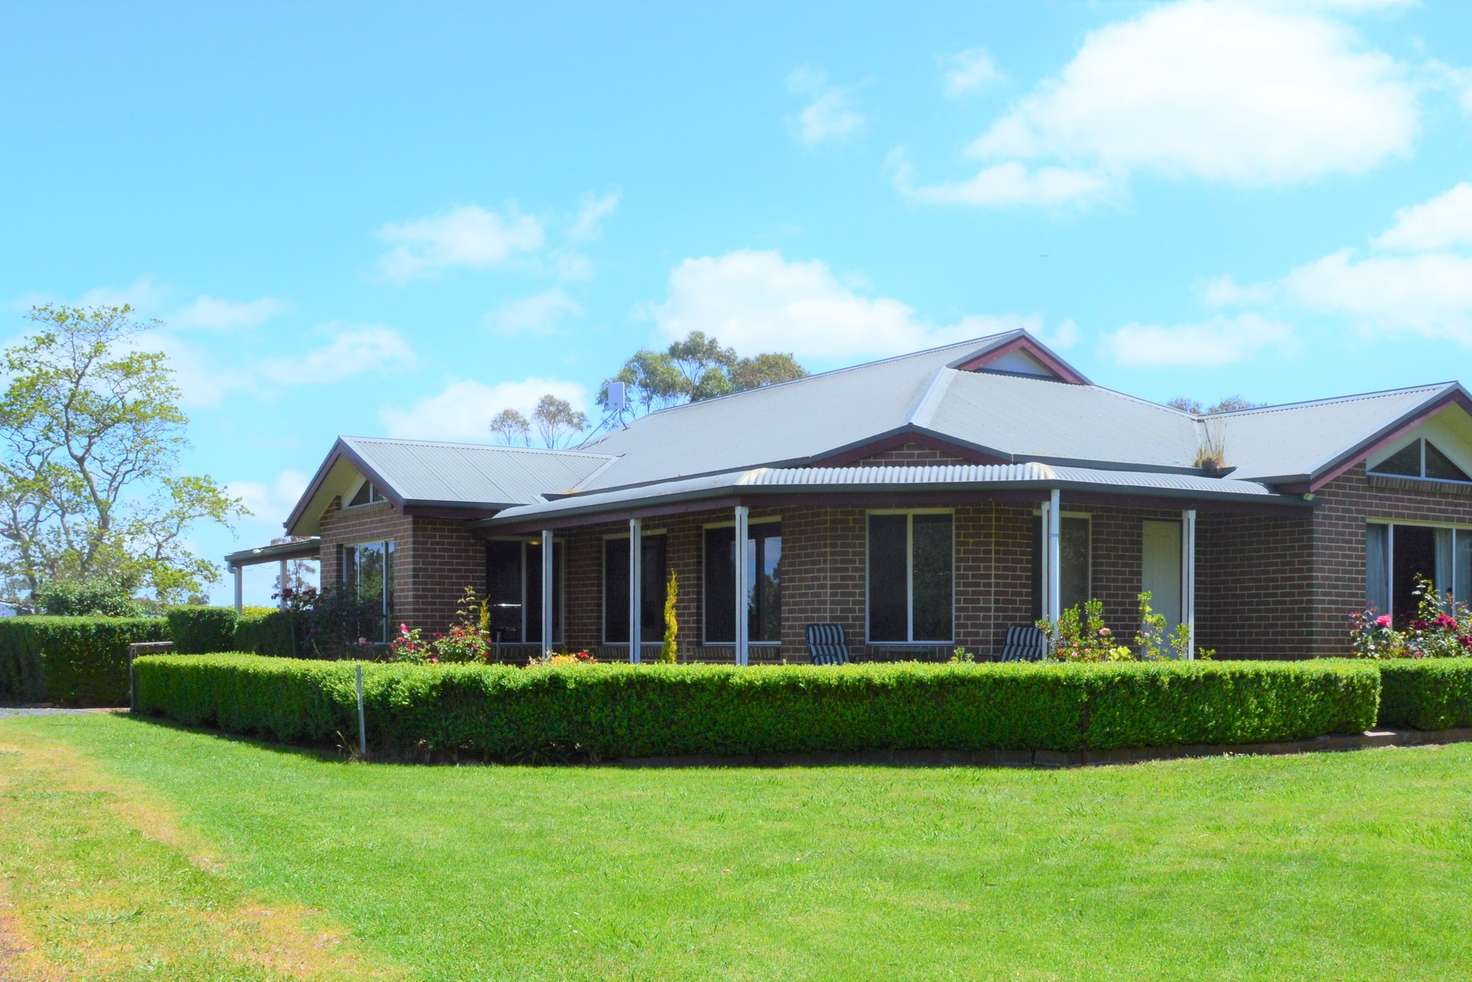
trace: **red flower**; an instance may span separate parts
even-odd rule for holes
[[[1391,626],[1392,620],[1390,615],[1381,615],[1375,619],[1376,626],[1383,628],[1388,628]]]

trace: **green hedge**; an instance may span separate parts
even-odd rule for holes
[[[0,702],[23,703],[48,701],[73,706],[119,706],[128,704],[128,643],[170,640],[169,623],[162,618],[130,618],[25,616],[0,620]]]
[[[1323,663],[1221,663],[1103,665],[982,664],[725,667],[608,664],[531,670],[502,666],[365,664],[365,715],[374,752],[462,752],[500,759],[888,750],[1095,749],[1197,743],[1231,744],[1295,739],[1368,729],[1375,722],[1380,678],[1374,666]],[[140,659],[136,666],[139,711],[291,742],[352,745],[356,729],[353,664],[234,655]]]
[[[1472,657],[1422,660],[1397,659],[1375,662],[1381,671],[1382,691],[1379,721],[1382,726],[1428,730],[1472,726]]]
[[[292,616],[277,610],[271,610],[263,613],[244,613],[237,619],[231,644],[214,650],[218,651],[227,650],[280,657],[290,657],[294,655]]]
[[[167,609],[166,615],[176,652],[186,654],[223,652],[237,650],[235,638],[238,615],[232,607],[188,606],[178,606]]]

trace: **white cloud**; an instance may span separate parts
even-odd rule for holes
[[[851,90],[831,84],[824,73],[810,68],[798,68],[788,77],[788,87],[791,92],[808,100],[798,114],[796,121],[798,137],[804,144],[811,146],[852,135],[862,129],[866,122],[864,115],[852,106]]]
[[[1046,80],[993,123],[968,149],[982,159],[1055,159],[1071,167],[1122,173],[1144,171],[1174,177],[1194,177],[1246,186],[1296,183],[1335,173],[1359,173],[1410,152],[1418,130],[1418,103],[1403,67],[1385,53],[1367,49],[1347,26],[1280,5],[1265,6],[1210,0],[1189,0],[1161,6],[1089,33],[1076,55],[1057,77]]]
[[[1095,200],[1110,192],[1110,182],[1102,174],[1051,166],[1031,170],[1024,164],[1013,161],[986,167],[969,179],[923,185],[915,183],[911,166],[903,149],[898,149],[890,154],[889,164],[895,186],[904,197],[930,204],[955,204],[979,207],[1000,207],[1029,205],[1052,206],[1078,205]]]
[[[1472,246],[1472,183],[1461,182],[1442,194],[1423,203],[1398,210],[1392,227],[1372,241],[1378,248],[1406,251],[1434,251],[1456,246]]]
[[[964,95],[1001,80],[1003,76],[989,52],[985,48],[976,47],[941,56],[938,60],[941,69],[945,94],[949,97],[954,98]]]
[[[1472,344],[1472,256],[1435,252],[1404,256],[1384,256],[1356,259],[1353,251],[1345,249],[1294,269],[1283,280],[1284,288],[1296,303],[1315,311],[1346,316],[1357,320],[1364,329],[1375,331],[1404,331],[1434,338],[1446,338]]]
[[[1255,305],[1265,303],[1272,299],[1276,291],[1273,284],[1242,284],[1229,275],[1223,275],[1207,280],[1199,285],[1199,291],[1204,302],[1213,307]]]
[[[442,391],[405,407],[385,407],[379,411],[379,418],[390,436],[491,443],[490,420],[503,409],[514,408],[529,418],[538,400],[545,394],[551,394],[572,404],[575,410],[586,411],[589,404],[586,390],[578,383],[566,380],[535,377],[489,385],[475,380],[452,380]]]
[[[101,286],[88,290],[73,302],[79,306],[116,306],[129,305],[142,316],[154,316],[164,303],[170,291],[167,287],[159,283],[150,275],[145,275],[123,287]]]
[[[1030,329],[1041,342],[1054,350],[1062,352],[1067,351],[1075,347],[1081,339],[1081,334],[1076,322],[1071,319],[1066,319],[1058,324],[1056,328],[1046,328],[1040,327]]]
[[[400,283],[451,268],[485,269],[500,265],[518,253],[531,253],[541,248],[544,242],[542,223],[534,216],[522,214],[513,205],[503,213],[466,204],[443,213],[406,222],[385,224],[378,231],[378,237],[392,247],[380,260],[380,268],[390,280]]]
[[[1165,367],[1176,366],[1219,366],[1241,362],[1269,349],[1285,347],[1292,341],[1292,330],[1288,325],[1253,314],[1245,314],[1237,317],[1220,317],[1198,323],[1175,325],[1128,324],[1105,336],[1105,344],[1117,361],[1127,365]]]
[[[252,513],[251,520],[274,526],[280,526],[297,502],[309,483],[310,476],[304,472],[293,469],[284,469],[270,482],[246,480],[228,482],[226,488],[227,492],[240,499]]]
[[[293,356],[268,359],[260,365],[260,374],[268,384],[286,385],[330,383],[369,371],[381,373],[413,365],[415,358],[414,352],[402,335],[393,328],[377,325],[360,326],[328,325],[331,339],[325,344]]]
[[[583,308],[571,297],[558,287],[535,294],[508,301],[486,314],[485,323],[494,333],[505,335],[545,335],[553,333],[564,319],[581,313]]]
[[[201,295],[166,318],[167,326],[178,328],[199,328],[213,330],[242,330],[256,327],[287,309],[287,305],[281,301],[271,297],[263,297],[249,301],[229,301],[206,295]]]
[[[611,191],[601,195],[585,194],[581,201],[578,212],[568,233],[569,238],[575,241],[586,241],[596,238],[600,231],[602,222],[615,211],[621,200],[621,192]]]
[[[718,256],[685,259],[670,272],[665,300],[648,308],[660,333],[668,339],[682,338],[694,329],[707,332],[744,354],[766,351],[792,352],[798,358],[831,362],[855,356],[883,356],[1020,328],[1036,332],[1041,326],[1037,316],[968,316],[945,325],[929,324],[898,299],[869,296],[842,280],[822,261],[787,261],[778,252],[745,250]]]

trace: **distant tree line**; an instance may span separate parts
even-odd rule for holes
[[[739,356],[734,349],[697,330],[663,350],[640,349],[627,359],[619,371],[600,387],[596,404],[622,424],[640,415],[668,407],[689,403],[805,377],[808,373],[790,353],[765,352],[750,356]],[[588,428],[588,418],[565,401],[548,393],[538,403],[530,419],[514,408],[503,408],[490,422],[491,433],[505,445],[531,445],[533,432],[544,447],[555,448],[570,444]],[[623,408],[613,411],[608,382],[622,382],[626,388]]]

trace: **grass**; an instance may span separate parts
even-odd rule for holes
[[[0,720],[0,866],[26,958],[71,970],[97,956],[122,975],[147,970],[142,956],[173,959],[154,976],[396,974],[430,978],[647,977],[1225,977],[1443,978],[1472,976],[1472,908],[1464,902],[1472,859],[1472,745],[1274,758],[1223,758],[1065,771],[879,767],[678,769],[434,767],[350,764],[125,718],[94,715]],[[239,911],[263,911],[276,955],[252,961]],[[141,936],[136,965],[119,945]]]

